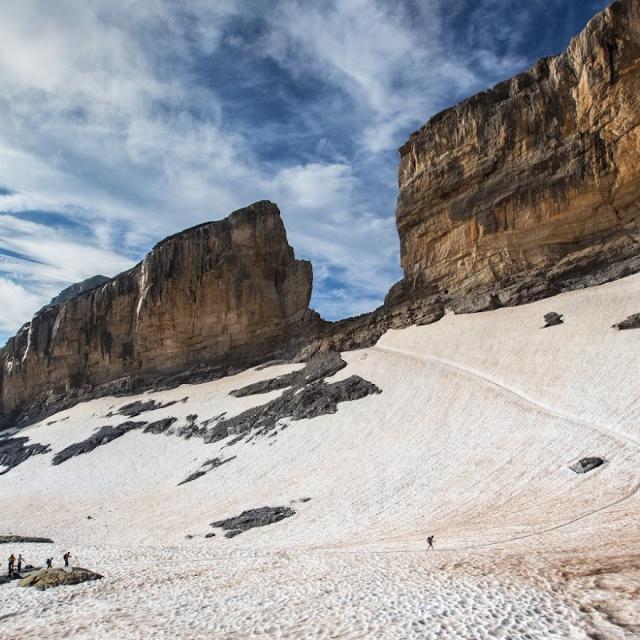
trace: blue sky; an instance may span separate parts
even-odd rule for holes
[[[217,219],[258,199],[270,199],[280,204],[290,240],[298,256],[314,261],[314,307],[331,320],[366,311],[380,304],[389,286],[401,277],[394,219],[398,146],[434,113],[531,65],[537,58],[562,51],[593,14],[608,4],[603,0],[386,0],[297,1],[261,0],[56,0],[4,0],[0,25],[0,345],[64,286],[98,273],[111,276],[135,264],[162,237],[203,221]]]

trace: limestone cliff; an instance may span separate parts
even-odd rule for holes
[[[200,225],[159,242],[138,266],[95,288],[60,304],[44,307],[0,352],[0,415],[18,420],[27,408],[40,407],[121,378],[167,374],[205,365],[258,361],[280,353],[314,320],[308,309],[312,283],[311,263],[294,259],[277,206],[269,202],[260,202],[232,214],[224,220]]]
[[[561,56],[540,60],[533,68],[435,116],[401,148],[397,221],[405,279],[391,293],[388,301],[437,294],[459,312],[524,302],[570,288],[599,283],[640,269],[640,0],[619,0],[594,18]]]

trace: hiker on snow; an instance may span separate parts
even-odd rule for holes
[[[433,544],[434,542],[434,537],[435,536],[431,535],[427,537],[428,549],[426,550],[434,550]]]
[[[11,577],[13,576],[14,565],[16,560],[14,554],[12,553],[8,559],[8,576]]]
[[[22,569],[22,565],[24,561],[23,558],[22,554],[19,554],[17,562],[17,570],[18,574],[20,574]]]
[[[71,556],[70,552],[68,550],[63,556],[64,564],[65,568],[68,568],[69,566],[69,560]]]
[[[52,568],[52,564],[53,558],[47,558],[46,561],[46,567],[47,569],[51,569]]]

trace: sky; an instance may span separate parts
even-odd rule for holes
[[[373,310],[401,274],[394,213],[397,190],[398,147],[433,114],[530,66],[540,57],[560,52],[607,0],[144,0],[0,0],[0,345],[61,289],[98,273],[111,277],[137,263],[161,238],[204,221],[220,219],[232,211],[264,198],[278,203],[296,256],[314,262],[313,307],[330,320]]]

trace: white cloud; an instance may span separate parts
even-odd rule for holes
[[[2,309],[2,313],[0,313],[0,333],[13,334],[27,321],[31,318],[33,312],[48,301],[47,296],[40,295],[29,290],[4,277],[0,276],[0,309]]]

